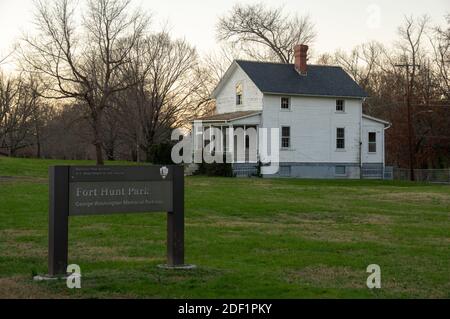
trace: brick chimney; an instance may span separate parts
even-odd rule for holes
[[[295,63],[295,69],[302,75],[306,75],[307,73],[307,52],[309,47],[306,45],[301,44],[299,45],[295,45],[294,49]]]

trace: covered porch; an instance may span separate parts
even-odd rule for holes
[[[193,132],[202,132],[202,145],[194,145],[193,150],[197,152],[204,147],[208,147],[212,139],[217,138],[213,134],[213,128],[216,132],[221,131],[221,141],[216,141],[214,152],[227,156],[228,160],[232,159],[232,163],[233,171],[236,176],[250,176],[257,173],[258,157],[258,129],[261,124],[261,111],[241,111],[212,115],[198,119],[193,122]],[[232,131],[233,141],[230,141],[230,128]]]

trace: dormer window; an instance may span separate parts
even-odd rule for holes
[[[289,97],[281,97],[281,109],[284,110],[289,110],[290,108],[290,101]]]
[[[242,90],[243,92],[242,88],[242,84],[240,83],[236,85],[236,105],[242,105]]]
[[[337,100],[336,101],[336,112],[345,112],[345,105],[344,100],[340,99],[339,99]]]

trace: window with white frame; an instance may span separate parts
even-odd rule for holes
[[[236,105],[242,105],[243,100],[242,99],[242,95],[243,93],[242,84],[240,83],[236,85]]]
[[[345,149],[345,128],[337,128],[336,131],[336,148],[339,149]]]
[[[345,110],[345,105],[344,101],[345,100],[340,99],[336,100],[336,112],[344,112]]]
[[[290,148],[290,127],[288,126],[283,126],[281,129],[281,144],[282,148]]]
[[[376,143],[376,132],[369,132],[368,135],[368,152],[371,153],[376,153],[376,148],[377,150]]]
[[[281,109],[284,110],[289,110],[290,108],[290,98],[288,97],[281,97]]]

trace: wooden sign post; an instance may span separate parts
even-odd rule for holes
[[[55,166],[49,168],[49,234],[48,257],[48,269],[50,277],[65,276],[68,263],[68,220],[70,216],[104,214],[167,211],[167,264],[164,268],[192,268],[193,266],[184,264],[184,172],[182,166],[170,166]]]

